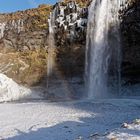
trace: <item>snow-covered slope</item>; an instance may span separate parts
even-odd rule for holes
[[[20,86],[15,82],[11,79],[6,76],[7,75],[1,74],[0,75],[0,102],[10,101],[22,99],[37,98],[39,98],[39,96],[38,96],[34,94],[33,94],[31,90],[24,87]]]

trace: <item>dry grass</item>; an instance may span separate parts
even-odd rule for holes
[[[0,68],[0,72],[4,73],[15,80],[17,82],[21,84],[32,86],[38,83],[39,83],[42,78],[46,73],[47,69],[47,51],[44,49],[39,49],[39,50],[23,52],[19,52],[5,53],[0,53],[0,64],[1,64]]]
[[[81,6],[79,7],[84,7],[88,6],[91,1],[92,0],[64,0],[64,2],[75,1]]]

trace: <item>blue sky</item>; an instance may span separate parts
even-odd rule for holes
[[[0,5],[0,13],[14,12],[19,10],[23,10],[36,7],[40,4],[46,3],[48,4],[52,4],[56,3],[57,0],[1,0]]]

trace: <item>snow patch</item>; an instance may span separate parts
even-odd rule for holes
[[[35,95],[35,94],[33,95],[31,90],[27,88],[20,86],[15,82],[11,79],[6,76],[7,75],[1,74],[0,75],[0,102],[12,101],[22,99],[28,99],[35,98],[39,98],[39,95]]]
[[[24,30],[24,26],[23,28],[24,24],[24,22],[21,18],[21,21],[20,19],[18,20],[12,20],[8,22],[4,22],[0,23],[0,39],[4,37],[5,31],[6,31],[10,29],[10,30],[14,30],[18,33],[19,33]]]
[[[124,140],[139,140],[140,138],[140,124],[135,123],[129,124],[125,123],[127,124],[127,127],[124,127],[119,129],[115,131],[110,133],[107,137],[108,139],[112,139],[115,138],[113,139]],[[137,120],[139,120],[138,118]]]
[[[6,24],[4,23],[0,23],[0,39],[4,36],[4,32]]]

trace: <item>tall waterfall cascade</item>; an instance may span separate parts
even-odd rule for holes
[[[48,57],[47,61],[48,59],[47,65],[48,63],[47,70],[47,74],[48,76],[52,74],[53,68],[55,64],[55,55],[54,57],[55,45],[54,33],[55,23],[55,17],[56,11],[54,8],[53,12],[50,13],[50,18],[48,20],[49,25],[49,29],[48,44]]]
[[[119,23],[119,11],[125,3],[126,0],[94,0],[91,4],[89,8],[89,12],[88,25],[87,34],[86,53],[85,76],[86,82],[86,86],[88,94],[88,98],[102,98],[110,96],[110,88],[109,88],[112,83],[115,83],[117,87],[117,91],[116,89],[115,92],[120,92],[121,70],[121,53],[120,44]]]

